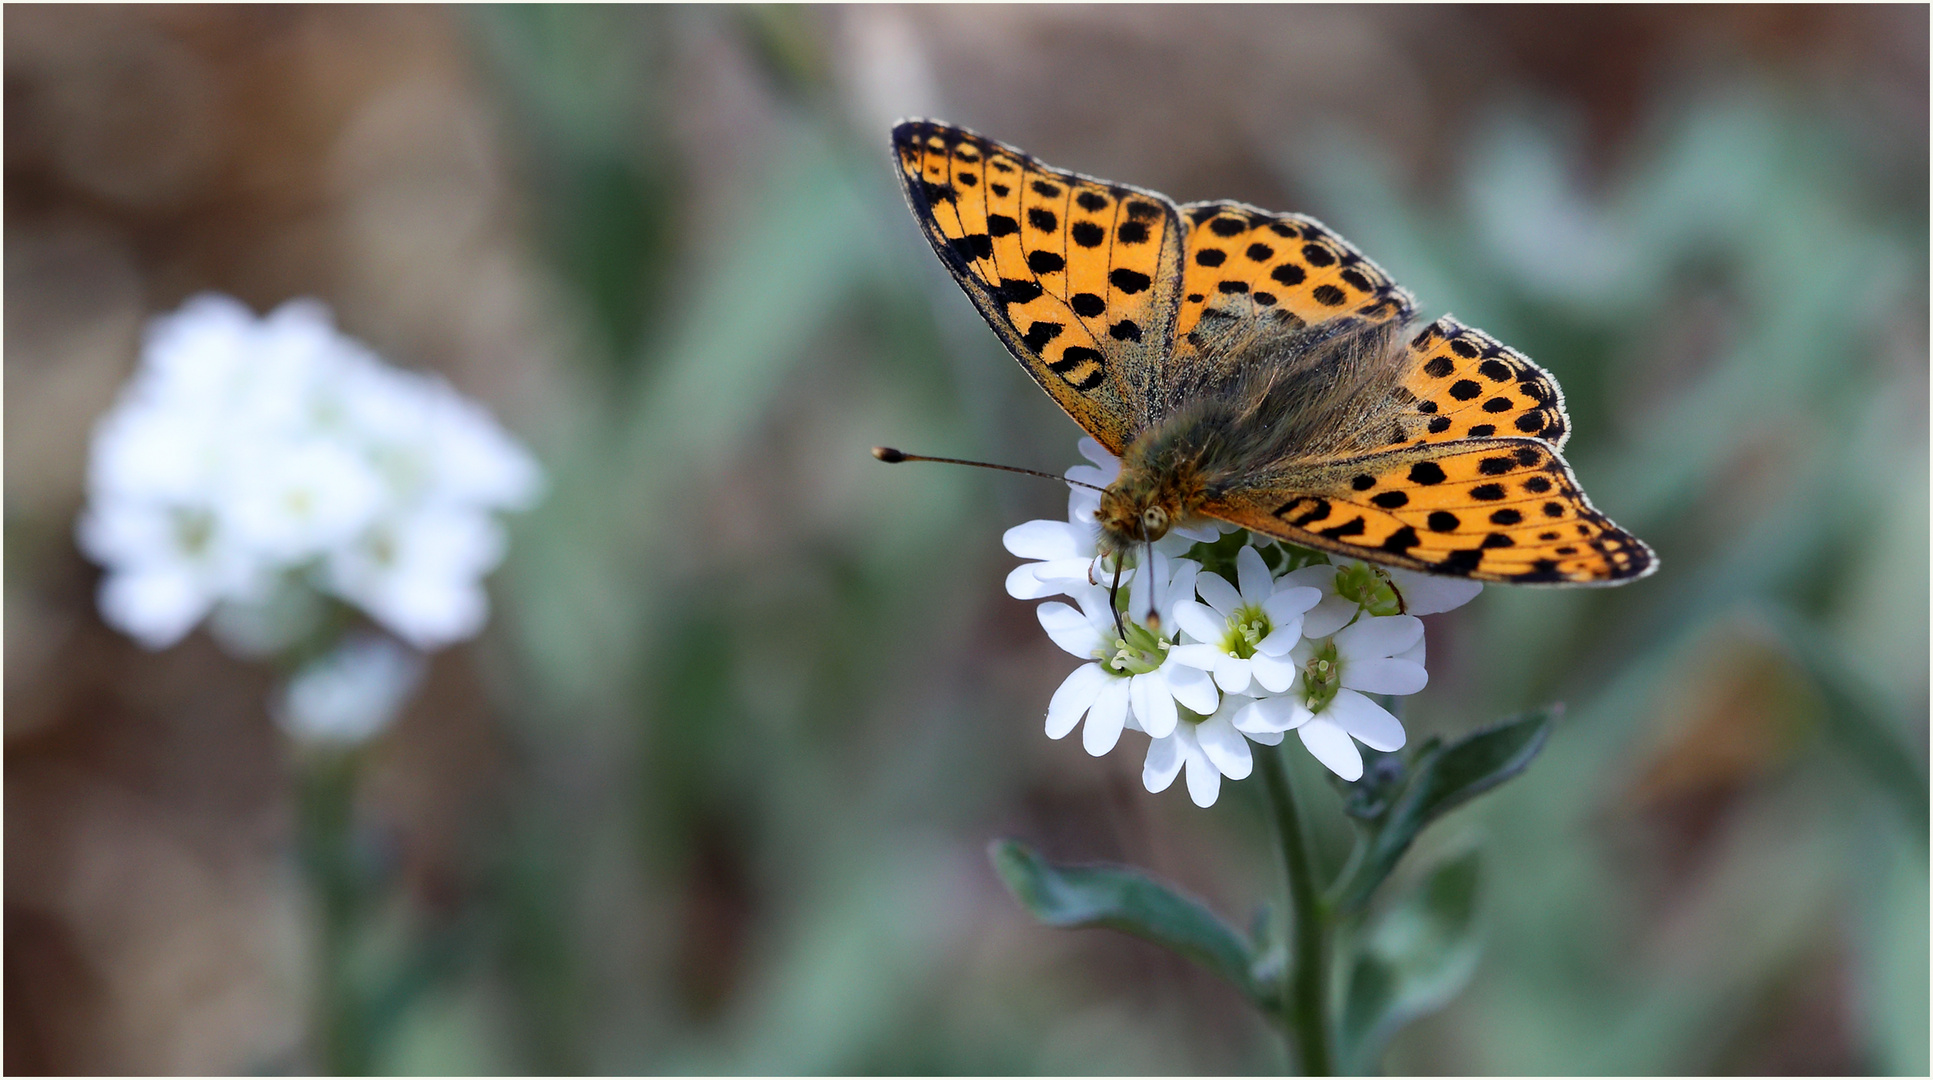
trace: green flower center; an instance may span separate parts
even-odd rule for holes
[[[1267,615],[1257,605],[1243,605],[1230,615],[1228,622],[1228,632],[1222,643],[1223,650],[1238,658],[1247,659],[1253,656],[1259,643],[1272,632],[1273,627]]]
[[[213,537],[214,525],[212,516],[203,511],[177,511],[173,522],[177,544],[182,552],[198,557],[206,551]]]
[[[1321,712],[1335,697],[1340,687],[1340,666],[1336,647],[1332,641],[1324,644],[1304,665],[1304,677],[1306,702],[1311,712]]]
[[[1159,668],[1165,660],[1170,644],[1140,623],[1127,620],[1124,624],[1126,637],[1114,637],[1111,654],[1106,648],[1097,651],[1096,658],[1102,662],[1104,670],[1123,677],[1150,673]]]
[[[1390,616],[1402,613],[1403,605],[1392,583],[1380,569],[1371,565],[1359,563],[1340,570],[1337,575],[1336,583],[1338,595],[1359,605],[1371,616]]]

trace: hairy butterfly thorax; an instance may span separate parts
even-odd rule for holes
[[[1556,380],[1522,354],[1447,316],[1415,330],[1413,299],[1379,267],[1315,219],[1223,200],[1177,205],[1159,193],[1052,168],[1015,148],[944,123],[909,119],[892,131],[894,162],[909,206],[942,262],[1023,367],[1082,428],[1122,462],[1119,478],[1104,490],[1098,518],[1105,550],[1117,553],[1159,538],[1180,523],[1205,516],[1295,544],[1425,573],[1526,584],[1606,585],[1642,578],[1658,565],[1651,549],[1592,507],[1561,455],[1570,426]]]

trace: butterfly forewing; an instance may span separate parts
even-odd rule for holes
[[[1418,333],[1408,345],[1409,370],[1402,387],[1416,400],[1404,426],[1418,440],[1436,442],[1475,438],[1522,436],[1540,438],[1561,449],[1569,437],[1569,423],[1557,381],[1528,358],[1483,333],[1445,316]]]
[[[936,251],[1011,351],[1066,412],[1113,453],[1121,454],[1147,415],[1152,382],[1172,340],[1181,240],[1180,218],[1165,197],[1044,166],[1018,150],[958,128],[925,121],[907,121],[893,131],[894,151],[909,204]]]
[[[1367,326],[1407,319],[1414,307],[1409,293],[1394,284],[1383,270],[1314,219],[1301,215],[1272,213],[1242,203],[1221,201],[1188,204],[1180,208],[1184,230],[1182,295],[1176,327],[1176,362],[1185,369],[1196,353],[1224,364],[1235,361],[1258,339],[1319,328],[1340,329],[1348,324]]]
[[[1202,508],[1207,514],[1279,539],[1362,559],[1434,573],[1492,581],[1522,583],[1611,584],[1645,575],[1655,564],[1649,548],[1592,508],[1557,450],[1539,439],[1511,438],[1460,441],[1407,448],[1331,462],[1315,462],[1287,471],[1279,481],[1236,490]]]

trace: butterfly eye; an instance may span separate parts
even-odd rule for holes
[[[1168,516],[1166,511],[1158,505],[1144,509],[1142,516],[1142,521],[1145,533],[1148,539],[1155,539],[1166,533],[1168,522]]]

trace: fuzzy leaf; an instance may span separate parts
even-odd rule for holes
[[[1435,868],[1418,888],[1375,921],[1364,936],[1352,967],[1342,1009],[1338,1046],[1341,1064],[1347,1072],[1373,1072],[1390,1038],[1407,1022],[1441,1008],[1461,989],[1475,969],[1479,951],[1474,918],[1479,871],[1477,853],[1473,851]]]
[[[1186,956],[1232,984],[1264,1009],[1275,1009],[1277,1002],[1265,999],[1252,974],[1253,951],[1243,936],[1202,905],[1133,868],[1106,866],[1058,866],[1047,862],[1031,847],[1011,839],[994,841],[988,850],[996,870],[1013,895],[1041,922],[1063,928],[1105,927],[1127,932]]]
[[[1381,812],[1349,877],[1337,888],[1336,905],[1344,912],[1362,908],[1424,827],[1454,807],[1520,773],[1543,747],[1559,707],[1553,706],[1505,721],[1446,746],[1427,743],[1409,768],[1407,780]]]

